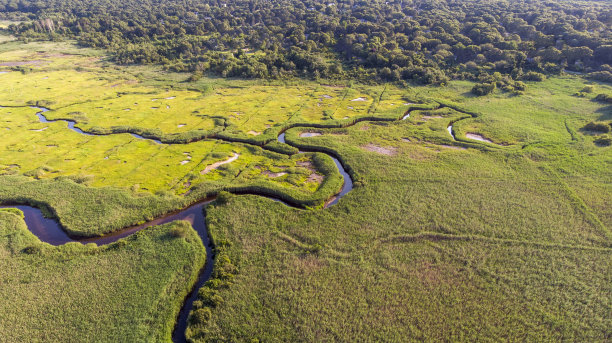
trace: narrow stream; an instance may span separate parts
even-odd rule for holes
[[[100,246],[112,243],[147,227],[165,224],[177,220],[187,220],[197,232],[206,248],[206,262],[204,267],[200,272],[196,283],[184,302],[178,316],[172,336],[173,342],[186,342],[185,331],[187,327],[188,318],[199,290],[212,274],[214,257],[214,251],[208,234],[204,212],[204,206],[215,198],[204,200],[181,210],[163,216],[141,225],[126,228],[104,236],[78,239],[71,238],[63,229],[57,220],[45,218],[41,210],[32,206],[22,205],[4,205],[0,208],[19,208],[24,214],[24,219],[28,229],[42,241],[57,246],[70,242],[79,242],[83,244],[94,243]],[[353,182],[350,176],[336,156],[327,155],[333,160],[344,179],[344,183],[340,192],[332,197],[325,205],[326,208],[335,204],[353,188]],[[48,120],[43,113],[50,110],[46,108],[30,106],[41,111],[36,114],[41,123],[64,121],[68,123],[68,128],[80,134],[87,135],[93,135],[75,127],[75,121],[67,120]],[[135,138],[151,140],[161,145],[160,140],[150,139],[132,133]],[[284,132],[278,136],[278,141],[286,144]],[[287,204],[279,199],[269,197],[270,199]],[[307,151],[299,151],[303,153]]]
[[[127,228],[104,236],[79,239],[73,239],[65,232],[56,220],[45,218],[41,210],[37,208],[25,205],[4,205],[0,208],[19,208],[24,214],[24,219],[28,229],[42,241],[56,246],[71,242],[78,242],[83,244],[94,243],[100,246],[115,242],[147,227],[169,223],[178,220],[184,220],[189,222],[200,237],[206,250],[206,262],[198,277],[197,281],[188,295],[179,313],[172,336],[173,342],[186,342],[185,332],[189,314],[197,297],[198,291],[211,276],[213,268],[214,254],[212,245],[208,233],[204,213],[204,206],[215,199],[211,198],[197,203],[179,211],[174,212],[140,225]]]
[[[344,180],[343,186],[339,193],[335,195],[326,203],[324,207],[326,208],[335,204],[345,195],[351,190],[353,189],[353,181],[350,175],[346,170],[340,161],[336,157],[326,153],[329,157],[333,160],[337,167]],[[283,131],[278,137],[278,142],[282,143],[290,145],[291,144],[286,143],[285,134]],[[315,151],[299,150],[299,153],[312,152],[317,152]]]
[[[54,122],[63,121],[68,123],[68,128],[73,131],[83,135],[92,136],[97,135],[95,134],[86,132],[77,127],[75,127],[76,123],[75,121],[65,119],[61,119],[51,120],[47,119],[44,113],[50,111],[48,108],[33,106],[29,107],[40,110],[36,115],[39,119],[41,123],[49,123]],[[158,144],[162,144],[161,140],[149,138],[146,138],[140,135],[133,133],[128,133],[136,138],[145,140],[149,140],[154,142]]]
[[[112,243],[147,227],[165,224],[177,220],[185,220],[189,222],[199,235],[206,249],[206,264],[200,272],[196,283],[185,300],[178,316],[172,336],[173,343],[186,342],[185,331],[187,327],[188,317],[194,302],[197,298],[198,291],[210,277],[213,269],[214,253],[206,225],[206,219],[204,213],[204,206],[214,200],[213,198],[203,200],[184,209],[170,213],[141,225],[126,228],[117,232],[100,237],[76,239],[70,237],[56,220],[45,218],[41,210],[34,207],[23,205],[4,205],[0,208],[18,208],[25,214],[25,222],[29,230],[42,241],[56,246],[71,242],[79,242],[83,244],[94,243],[101,245]],[[343,188],[327,202],[324,207],[326,208],[335,204],[353,188],[353,180],[338,158],[326,153],[333,160],[344,180]],[[64,121],[68,123],[68,128],[80,134],[87,135],[94,135],[75,127],[76,122],[69,120],[48,120],[44,115],[49,109],[42,107],[29,106],[41,111],[36,114],[40,121],[44,123],[59,121]],[[161,145],[159,140],[146,138],[136,134],[130,134],[139,139],[150,140]],[[277,137],[279,142],[287,145],[284,132]],[[273,200],[282,202],[287,205],[287,203],[277,198],[266,196]],[[319,151],[300,150],[299,153]],[[409,117],[409,112],[400,119],[405,119]],[[449,131],[452,136],[452,126],[449,126]],[[256,194],[262,196],[266,195]]]
[[[49,109],[47,108],[42,107],[30,106],[32,108],[40,110],[41,112],[36,113],[36,115],[39,119],[41,123],[48,123],[52,122],[63,121],[68,123],[68,128],[80,134],[86,135],[88,136],[92,136],[93,134],[85,132],[79,128],[75,127],[76,122],[71,120],[49,120],[45,117],[43,113],[49,111]]]
[[[165,224],[177,220],[185,220],[189,222],[199,235],[206,249],[206,264],[199,273],[198,280],[186,298],[178,316],[172,336],[172,342],[186,342],[185,331],[187,327],[188,318],[199,290],[210,277],[213,271],[214,251],[208,234],[204,212],[204,206],[214,200],[213,198],[203,200],[184,209],[170,213],[141,225],[130,227],[105,236],[79,239],[73,239],[65,232],[56,220],[45,218],[40,210],[34,207],[23,205],[4,205],[0,208],[17,208],[24,212],[26,227],[42,241],[56,246],[71,242],[79,242],[83,244],[94,243],[101,245],[112,243],[147,227]],[[326,208],[335,204],[353,188],[353,180],[338,158],[322,151],[331,158],[332,158],[344,180],[343,186],[339,193],[330,198],[324,207]],[[42,107],[29,106],[41,111],[36,114],[40,121],[44,123],[59,121],[64,121],[68,123],[68,128],[80,134],[91,136],[95,134],[85,132],[75,126],[76,122],[69,120],[48,120],[44,115],[49,109]],[[161,145],[161,140],[148,138],[135,134],[129,133],[139,139],[149,140]],[[287,144],[284,131],[277,137],[280,143]],[[450,135],[455,139],[451,123],[447,128]],[[279,199],[260,194],[255,194],[262,196],[291,205]],[[301,150],[297,153],[313,152],[322,152],[313,150]],[[409,111],[399,120],[404,120],[410,117]]]

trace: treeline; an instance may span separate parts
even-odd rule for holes
[[[496,73],[513,80],[523,79],[528,72],[554,74],[565,70],[593,74],[600,80],[612,80],[612,4],[604,1],[555,1],[547,0],[513,1],[486,0],[480,1],[454,0],[304,0],[153,0],[48,0],[44,2],[29,0],[0,0],[0,16],[31,19],[21,24],[11,26],[10,30],[23,39],[76,38],[81,45],[109,49],[117,63],[161,64],[172,70],[193,72],[195,79],[207,72],[229,77],[266,78],[300,77],[323,78],[356,78],[364,80],[394,81],[409,80],[425,84],[439,84],[451,79],[483,80]]]

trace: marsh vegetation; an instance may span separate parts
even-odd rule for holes
[[[74,46],[74,42],[24,42],[25,38],[97,37],[102,44],[107,33],[81,17],[82,32],[69,31],[78,21],[65,17],[62,26],[49,33],[49,21],[10,26],[21,40],[0,39],[0,204],[30,204],[57,221],[71,236],[96,237],[157,218],[216,194],[216,200],[204,208],[215,260],[208,265],[211,277],[194,296],[184,335],[191,341],[312,341],[451,340],[604,341],[610,337],[610,272],[612,258],[611,162],[612,85],[576,74],[540,73],[564,66],[562,59],[553,67],[544,58],[518,81],[495,71],[499,63],[485,62],[481,77],[462,76],[446,62],[437,64],[447,75],[445,87],[369,82],[341,79],[219,79],[196,69],[197,77],[148,65],[116,66],[104,51]],[[41,242],[26,229],[21,211],[3,207],[0,216],[0,336],[10,341],[169,341],[181,307],[207,256],[202,240],[186,221],[149,227],[109,245],[70,243],[56,247]],[[592,8],[564,17],[579,33],[606,21],[605,3],[592,3]],[[443,49],[442,30],[432,27],[430,32],[413,33],[434,40],[414,68],[426,68]],[[527,18],[538,34],[538,51],[547,51],[550,27],[540,20]],[[377,4],[358,27],[373,26],[379,16],[402,16],[379,10],[391,4]],[[161,61],[168,69],[191,69],[188,54]],[[251,56],[237,51],[235,58],[265,63],[270,43]],[[365,66],[366,76],[381,81],[387,72],[384,63]],[[582,61],[585,72],[602,69],[599,52]],[[192,22],[167,20],[159,29],[180,29]],[[37,13],[36,5],[24,3],[10,14]],[[118,61],[135,57],[117,46],[110,56]],[[595,33],[597,46],[608,39],[606,28]],[[567,13],[575,4],[569,2],[550,11]],[[286,69],[287,75],[315,74],[308,66],[304,72]],[[486,23],[513,22],[510,18],[488,17]],[[220,66],[211,63],[206,70],[224,74]],[[227,10],[234,13],[247,3],[237,2]],[[435,23],[421,19],[423,31]],[[155,49],[172,43],[160,38]],[[82,6],[59,0],[58,6]],[[268,21],[263,8],[257,20]],[[323,54],[318,45],[310,53]],[[148,26],[135,21],[134,29]],[[118,36],[121,43],[134,37]]]

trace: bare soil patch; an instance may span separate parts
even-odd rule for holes
[[[268,170],[264,170],[262,173],[262,174],[271,178],[275,178],[286,175],[288,173],[284,172],[277,172],[275,173]]]
[[[313,163],[310,161],[300,161],[296,163],[298,166],[306,168],[313,172],[316,172],[316,170],[314,167]]]
[[[311,173],[313,174],[310,174],[306,181],[307,182],[316,183],[320,183],[323,181],[324,177],[322,175],[315,173]]]
[[[299,134],[299,137],[311,137],[320,136],[323,134],[320,132],[303,132]]]
[[[122,85],[133,85],[138,83],[138,81],[136,80],[127,80],[129,81],[125,81],[114,84],[110,86],[110,88],[114,88],[119,86]],[[154,99],[153,101],[155,101]]]
[[[358,102],[362,102],[367,101],[367,98],[363,97],[358,97],[360,98],[356,98],[349,101]]]
[[[397,154],[397,148],[395,147],[382,147],[371,143],[364,146],[362,146],[362,148],[368,151],[375,152],[383,155],[392,156]]]
[[[311,182],[320,183],[323,181],[324,177],[316,172],[316,170],[314,166],[311,161],[300,161],[296,163],[298,166],[306,168],[311,171],[311,173],[307,179],[306,182]]]
[[[43,63],[43,61],[39,60],[33,60],[31,61],[22,61],[4,62],[0,62],[0,66],[12,67],[26,65],[39,65]]]
[[[445,145],[443,144],[441,145],[440,146],[440,147],[456,150],[467,150],[467,148],[463,147],[449,145]]]
[[[439,115],[425,115],[427,116],[423,116],[420,118],[424,120],[437,119],[442,119],[443,117]]]

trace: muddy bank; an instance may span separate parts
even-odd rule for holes
[[[466,133],[465,136],[469,139],[480,141],[488,143],[492,143],[494,142],[490,140],[479,134],[473,133]]]

